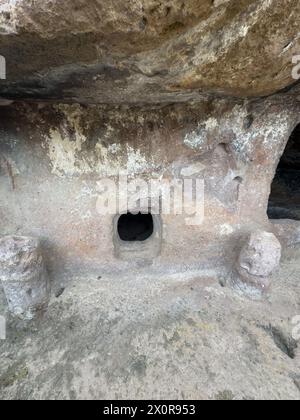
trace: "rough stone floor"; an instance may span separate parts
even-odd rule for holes
[[[275,278],[272,293],[264,301],[250,301],[229,288],[221,287],[213,277],[201,277],[197,275],[171,275],[158,278],[147,278],[134,275],[121,278],[73,278],[69,287],[58,297],[53,297],[48,313],[44,319],[26,325],[9,319],[7,340],[0,342],[1,361],[0,368],[0,399],[7,399],[229,399],[300,399],[300,344],[292,339],[293,326],[291,320],[300,313],[300,250],[291,250],[285,253],[280,271]],[[4,314],[6,306],[1,295],[0,313]]]

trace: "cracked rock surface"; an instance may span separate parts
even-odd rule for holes
[[[261,231],[257,231],[252,233],[242,249],[238,259],[237,268],[241,281],[258,288],[265,289],[270,285],[272,273],[279,267],[281,256],[281,245],[279,241],[273,233]]]
[[[50,285],[43,259],[40,241],[35,238],[16,236],[8,236],[0,238],[0,280],[2,284],[11,313],[23,319],[33,319],[37,312],[44,310],[47,306],[50,294]]]
[[[7,59],[7,80],[0,82],[0,96],[10,99],[22,98],[29,99],[76,101],[88,103],[166,103],[199,99],[204,94],[243,96],[263,96],[272,94],[293,84],[292,71],[292,57],[300,51],[299,20],[300,4],[298,0],[178,0],[133,0],[129,1],[97,0],[38,0],[31,2],[24,0],[0,0],[0,53]]]
[[[182,399],[300,399],[300,360],[299,343],[296,339],[300,328],[294,323],[300,313],[299,297],[299,249],[286,252],[271,293],[262,300],[254,302],[228,288],[223,288],[208,274],[200,279],[197,273],[146,277],[141,277],[136,273],[116,278],[102,277],[80,278],[73,276],[71,285],[60,289],[53,298],[45,319],[26,324],[8,319],[8,340],[0,342],[1,361],[0,370],[0,399],[46,399],[102,399]],[[4,311],[4,305],[0,302],[0,311]]]

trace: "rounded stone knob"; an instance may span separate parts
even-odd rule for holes
[[[48,304],[50,296],[50,287],[48,277],[43,260],[40,242],[38,239],[18,236],[8,236],[0,239],[0,277],[8,304],[9,310],[15,315],[24,319],[31,319],[40,311],[45,310]]]

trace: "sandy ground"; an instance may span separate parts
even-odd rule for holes
[[[300,399],[300,348],[292,336],[293,326],[292,319],[300,313],[300,250],[288,250],[283,259],[281,269],[274,279],[272,292],[261,301],[251,301],[229,288],[221,286],[213,276],[200,276],[196,273],[168,275],[162,278],[131,275],[121,278],[98,278],[74,277],[61,295],[52,299],[48,312],[44,318],[28,324],[8,318],[7,340],[0,342],[1,363],[0,368],[0,399],[284,399]],[[5,298],[0,294],[0,314],[6,314]]]

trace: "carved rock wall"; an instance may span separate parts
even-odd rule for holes
[[[143,108],[67,105],[29,105],[19,104],[1,108],[1,172],[0,195],[6,199],[1,202],[1,232],[5,235],[14,234],[41,237],[44,241],[50,266],[64,270],[75,267],[111,271],[125,270],[139,264],[135,249],[124,262],[116,256],[114,237],[114,219],[117,214],[99,214],[97,203],[103,192],[100,184],[105,179],[118,182],[118,175],[127,173],[129,181],[141,179],[147,182],[151,180],[199,179],[205,181],[204,222],[195,226],[187,224],[187,214],[161,215],[161,247],[158,258],[150,259],[153,269],[211,268],[231,266],[236,259],[242,243],[252,230],[261,229],[273,231],[266,212],[271,183],[279,160],[292,131],[299,121],[296,110],[298,106],[294,99],[287,97],[283,105],[281,97],[255,102],[211,100],[192,105],[175,105],[167,107]]]

